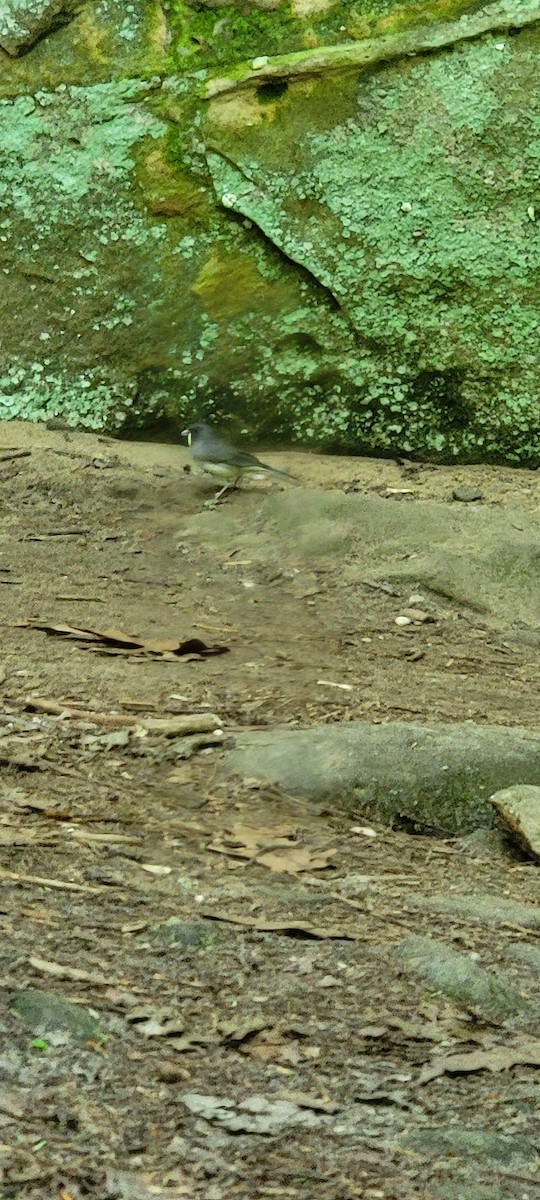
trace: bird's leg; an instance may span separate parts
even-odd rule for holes
[[[216,494],[213,498],[213,503],[217,503],[225,493],[236,488],[237,484],[236,480],[233,482],[227,482]]]

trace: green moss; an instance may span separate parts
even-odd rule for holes
[[[286,2],[271,10],[231,4],[208,8],[191,8],[179,0],[171,0],[170,21],[174,36],[172,56],[179,69],[185,68],[186,61],[197,59],[209,71],[226,66],[233,69],[245,61],[260,56],[273,57],[320,45],[341,44],[350,40],[398,32],[421,23],[454,19],[461,14],[482,7],[481,0],[428,0],[424,3],[394,3],[390,0],[342,0],[329,6],[326,12],[317,12],[301,17],[294,12],[290,3]]]
[[[192,287],[192,291],[200,299],[208,314],[213,320],[224,321],[239,314],[243,315],[257,304],[260,293],[264,288],[264,282],[251,261],[238,255],[225,256],[221,253],[213,251],[202,267]]]
[[[298,49],[306,45],[306,23],[294,17],[287,2],[271,12],[255,9],[240,11],[235,5],[224,5],[217,8],[196,10],[187,8],[180,0],[174,0],[171,4],[170,21],[175,38],[174,51],[178,68],[185,67],[187,57],[196,56],[204,66],[210,69],[261,55],[273,55]]]
[[[416,26],[454,20],[465,13],[472,12],[484,7],[482,0],[429,0],[423,3],[377,3],[377,0],[365,0],[365,5],[353,1],[347,22],[347,35],[354,38],[381,36],[397,33]]]
[[[179,168],[176,158],[169,154],[170,134],[158,144],[154,142],[146,143],[135,151],[136,177],[142,192],[144,203],[150,213],[160,216],[185,218],[192,225],[207,222],[210,216],[210,204],[207,190],[189,173]]]

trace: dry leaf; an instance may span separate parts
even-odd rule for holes
[[[23,1115],[28,1093],[12,1088],[8,1088],[3,1085],[0,1091],[0,1113],[13,1118],[20,1120]]]
[[[16,622],[16,627],[31,628],[43,631],[50,635],[60,636],[66,639],[92,643],[98,648],[106,648],[108,653],[121,653],[157,656],[183,657],[187,656],[204,657],[228,652],[228,647],[218,645],[209,646],[196,637],[183,641],[164,639],[144,639],[129,635],[115,628],[104,630],[82,629],[63,623],[58,624],[29,620]]]
[[[200,915],[210,920],[236,924],[262,932],[278,932],[292,937],[322,940],[327,939],[358,940],[364,940],[365,935],[359,932],[337,927],[322,928],[307,922],[281,921],[266,921],[262,919],[249,918],[236,915],[203,911]]]
[[[540,1066],[540,1040],[531,1040],[517,1043],[513,1046],[500,1046],[490,1050],[478,1050],[468,1053],[452,1055],[436,1060],[422,1070],[418,1082],[422,1084],[446,1073],[451,1074],[469,1073],[481,1070],[487,1070],[494,1073],[509,1069],[516,1065]]]
[[[28,961],[30,965],[36,970],[42,973],[58,978],[90,983],[96,985],[109,985],[111,980],[103,976],[90,973],[84,970],[63,965],[36,957],[30,957]]]
[[[281,1097],[296,1104],[298,1107],[310,1109],[316,1112],[326,1113],[331,1115],[339,1111],[340,1105],[332,1100],[315,1097],[303,1092],[282,1092]]]
[[[256,861],[273,871],[294,874],[306,871],[324,870],[333,865],[328,860],[337,852],[331,848],[322,850],[299,844],[295,830],[289,827],[281,828],[264,828],[245,825],[236,825],[218,836],[207,848],[213,852],[227,855],[251,862]]]
[[[174,1020],[170,1020],[162,1023],[156,1016],[146,1021],[136,1023],[136,1030],[148,1038],[159,1037],[178,1037],[184,1034],[184,1025],[182,1021]]]
[[[220,1022],[218,1026],[218,1032],[221,1036],[224,1043],[237,1046],[255,1037],[256,1035],[269,1027],[268,1021],[261,1017],[250,1018],[243,1020],[240,1018]]]

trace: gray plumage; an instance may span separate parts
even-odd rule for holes
[[[229,487],[235,487],[243,475],[254,475],[262,472],[293,481],[296,477],[272,467],[262,462],[255,456],[237,448],[215,433],[209,425],[202,423],[197,423],[183,431],[183,436],[187,436],[192,457],[195,463],[205,471],[228,481],[222,491]]]

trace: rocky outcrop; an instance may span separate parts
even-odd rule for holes
[[[26,50],[42,37],[70,18],[72,10],[66,0],[4,0],[0,14],[0,47],[11,55],[18,55]]]
[[[61,415],[84,427],[116,429],[166,420],[177,428],[195,412],[236,422],[263,438],[279,437],[336,448],[535,463],[540,461],[537,337],[540,202],[534,189],[540,125],[540,101],[535,82],[540,34],[540,8],[515,0],[482,9],[441,0],[438,7],[404,6],[363,15],[343,4],[298,0],[289,4],[164,6],[156,0],[81,2],[76,8],[43,0],[10,0],[0,30],[0,263],[5,281],[0,294],[3,352],[0,379],[0,415],[39,418]]]

